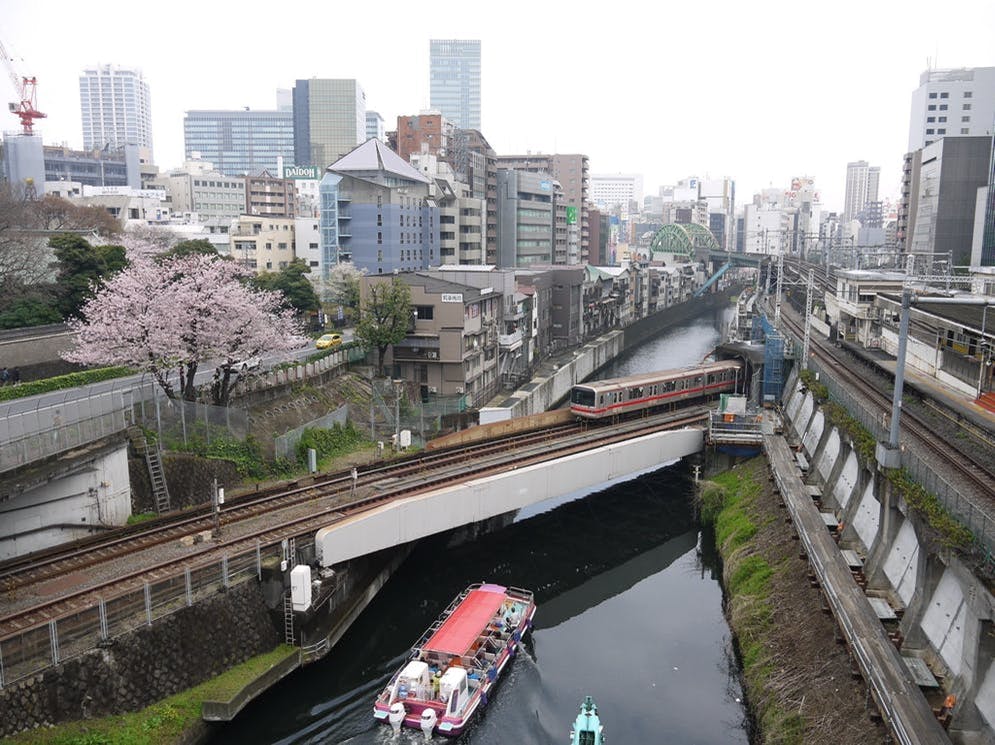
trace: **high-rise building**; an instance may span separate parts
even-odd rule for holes
[[[979,189],[988,185],[990,178],[993,138],[989,136],[946,137],[922,149],[914,161],[911,182],[916,184],[910,195],[911,207],[908,220],[906,251],[923,254],[950,254],[953,266],[964,266],[970,263]]]
[[[187,111],[184,118],[185,158],[200,157],[212,163],[219,172],[229,176],[237,176],[262,170],[277,171],[280,157],[286,165],[294,165],[294,124],[292,110],[195,110]]]
[[[880,176],[880,167],[870,167],[866,161],[855,161],[847,164],[846,187],[843,214],[844,222],[856,219],[859,214],[864,211],[866,206],[870,203],[879,201],[878,195]]]
[[[588,210],[590,199],[590,180],[588,156],[581,154],[531,154],[498,156],[497,167],[535,173],[546,173],[559,183],[561,190],[557,203],[566,208],[566,245],[561,262],[554,251],[554,263],[584,263],[590,259],[590,228]]]
[[[554,232],[555,214],[553,182],[548,175],[499,168],[497,172],[497,265],[503,268],[521,267],[552,264],[554,257]]]
[[[946,136],[969,136],[992,135],[993,122],[995,118],[995,67],[927,70],[921,74],[919,87],[912,93],[912,100],[908,152],[914,152]]]
[[[427,153],[443,159],[447,157],[449,144],[453,140],[455,129],[453,124],[437,111],[423,111],[417,116],[397,116],[396,151],[407,162],[413,154]]]
[[[108,64],[85,68],[79,79],[84,149],[118,149],[130,144],[146,148],[151,152],[153,145],[149,86],[139,69],[120,67]]]
[[[297,166],[314,165],[323,170],[367,139],[366,103],[365,92],[355,79],[313,79],[297,80],[293,90],[294,158]]]
[[[366,111],[366,139],[377,139],[385,142],[385,123],[383,118],[377,111]]]
[[[458,128],[481,130],[481,42],[477,40],[430,40],[430,107],[439,111]]]
[[[596,205],[604,210],[619,209],[622,220],[628,220],[630,203],[634,201],[640,206],[643,201],[643,180],[641,174],[593,174],[590,179],[591,199]]]

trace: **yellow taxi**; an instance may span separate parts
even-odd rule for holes
[[[317,339],[315,345],[317,349],[327,349],[336,346],[341,345],[343,341],[342,335],[338,333],[331,333],[323,335]]]

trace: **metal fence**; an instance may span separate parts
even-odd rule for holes
[[[902,465],[914,481],[936,497],[949,513],[971,531],[979,548],[986,556],[985,561],[995,563],[995,518],[962,494],[946,480],[926,461],[910,449],[904,448],[901,454]],[[841,405],[866,429],[880,442],[889,439],[889,414],[871,412],[865,405],[842,386],[813,359],[808,362],[811,371],[819,373],[819,380],[827,387],[831,399]]]
[[[261,579],[263,562],[274,558],[278,560],[285,558],[284,547],[279,543],[264,545],[257,543],[255,548],[232,556],[225,555],[218,561],[186,567],[182,574],[145,584],[140,588],[101,600],[95,604],[0,640],[0,688],[33,675],[47,668],[86,653],[143,626],[150,626],[156,621],[224,590],[253,579]]]
[[[290,459],[296,458],[296,448],[306,428],[318,428],[331,429],[336,424],[345,425],[348,419],[348,405],[343,404],[336,410],[322,417],[315,419],[300,427],[294,429],[274,438],[274,448],[275,456]]]
[[[157,384],[146,381],[136,404],[135,419],[145,428],[157,431],[159,440],[167,448],[179,446],[186,447],[197,441],[209,444],[215,439],[225,436],[237,439],[244,439],[249,431],[248,413],[240,408],[217,406],[199,401],[194,402],[167,398]]]

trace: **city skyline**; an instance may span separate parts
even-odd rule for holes
[[[334,45],[300,36],[300,14],[267,18],[265,26],[251,26],[252,13],[182,2],[158,21],[156,38],[107,23],[104,38],[76,32],[90,22],[92,10],[63,1],[44,6],[17,0],[7,3],[1,35],[20,73],[38,76],[38,105],[49,116],[37,125],[47,144],[82,145],[78,78],[85,66],[98,63],[140,68],[150,88],[157,165],[166,170],[183,162],[183,112],[198,109],[272,109],[272,91],[304,78],[355,78],[367,93],[367,107],[380,112],[391,130],[398,116],[429,109],[429,39],[481,39],[483,133],[499,154],[578,153],[589,155],[592,173],[642,173],[647,195],[688,176],[735,179],[740,204],[762,188],[786,186],[795,175],[813,177],[827,210],[842,211],[847,163],[863,159],[881,168],[881,199],[896,198],[909,131],[911,97],[927,67],[981,67],[995,64],[987,32],[995,25],[995,7],[979,0],[953,2],[937,13],[906,4],[862,5],[842,3],[829,15],[784,22],[792,5],[765,6],[764,14],[738,4],[719,4],[705,23],[692,8],[675,8],[657,18],[634,5],[616,17],[626,33],[615,33],[594,16],[566,16],[555,9],[513,2],[491,16],[475,11],[412,18],[396,31],[371,22],[371,13],[345,6],[333,9],[336,25],[356,31],[337,35]],[[541,57],[558,61],[554,66],[522,52],[520,32],[545,27]],[[233,48],[288,44],[298,38],[291,54],[233,56]],[[331,10],[314,8],[305,27],[321,28],[333,19]],[[128,18],[128,5],[107,1],[103,18]],[[858,33],[867,52],[855,55],[839,42]],[[224,39],[238,39],[237,47],[211,40],[211,28],[224,29]],[[16,119],[10,115],[2,130],[17,130]],[[184,39],[184,53],[178,56],[175,41]],[[61,23],[47,23],[55,12]]]

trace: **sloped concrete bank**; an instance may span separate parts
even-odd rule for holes
[[[793,371],[785,391],[786,435],[795,439],[810,464],[806,481],[820,488],[822,513],[832,512],[842,527],[840,547],[853,551],[860,562],[868,597],[883,601],[881,616],[893,611],[896,618],[887,620],[900,640],[901,656],[921,661],[936,680],[923,688],[933,706],[949,694],[957,696],[948,731],[953,742],[974,745],[995,743],[995,597],[953,550],[945,547],[934,532],[889,484],[873,463],[864,461],[850,435],[830,423],[810,390],[806,389]]]

